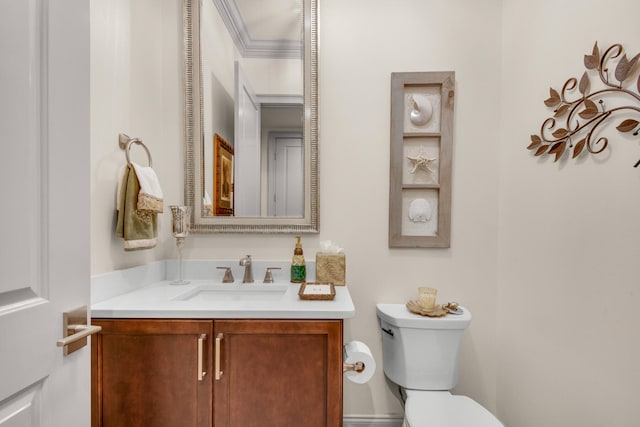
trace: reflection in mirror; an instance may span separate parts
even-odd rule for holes
[[[193,229],[197,232],[318,232],[317,157],[316,0],[185,0],[185,134],[186,138],[185,203],[194,207]]]

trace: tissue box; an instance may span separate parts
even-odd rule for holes
[[[331,283],[338,286],[345,286],[346,270],[346,262],[344,253],[331,254],[327,253],[316,253],[316,282]]]

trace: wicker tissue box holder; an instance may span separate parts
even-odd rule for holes
[[[331,253],[316,253],[316,281],[324,283],[332,283],[337,286],[345,286],[346,270],[346,262],[344,253],[339,253],[335,254]]]

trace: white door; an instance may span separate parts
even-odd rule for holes
[[[260,104],[247,78],[237,62],[235,62],[235,117],[234,154],[234,192],[235,216],[256,217],[261,215],[260,206],[261,200],[260,196],[261,182],[261,160]]]
[[[302,217],[304,213],[304,154],[302,133],[292,132],[274,132],[269,135],[268,194],[269,216],[292,217]]]
[[[0,233],[2,237],[0,261],[0,426],[70,426],[85,427],[90,425],[90,351],[88,346],[66,356],[56,342],[63,337],[62,312],[89,304],[89,2],[85,0],[1,0],[0,5],[0,157],[2,164],[0,171]]]

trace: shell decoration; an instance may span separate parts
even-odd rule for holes
[[[411,110],[409,116],[411,123],[416,126],[422,126],[428,123],[431,119],[433,115],[433,107],[431,101],[424,95],[418,94],[414,94],[409,96],[409,102]]]
[[[433,214],[431,205],[426,199],[422,198],[419,198],[412,200],[409,206],[409,211],[408,215],[410,220],[413,222],[427,222],[431,219]]]

